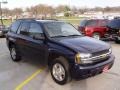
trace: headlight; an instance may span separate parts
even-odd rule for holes
[[[76,53],[75,59],[75,63],[80,64],[81,62],[80,53],[78,53],[77,55]]]
[[[110,55],[112,53],[112,49],[110,47],[109,52]]]
[[[89,59],[92,55],[88,53],[80,53],[76,54],[75,58],[75,62],[78,64],[85,63],[91,63],[91,61],[89,61]]]

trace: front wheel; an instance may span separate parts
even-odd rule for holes
[[[50,69],[52,77],[55,82],[61,85],[63,85],[67,83],[67,82],[71,80],[70,74],[69,71],[69,65],[67,61],[65,61],[67,60],[63,58],[59,58],[55,60],[54,60],[51,66],[51,71]]]

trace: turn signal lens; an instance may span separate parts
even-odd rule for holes
[[[75,63],[80,64],[81,62],[80,57],[80,53],[78,53],[77,55],[76,53],[75,59]]]

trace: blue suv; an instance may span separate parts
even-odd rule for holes
[[[6,36],[7,44],[10,51],[10,54],[13,61],[19,61],[21,60],[23,56],[28,56],[27,57],[40,60],[48,65],[53,79],[55,82],[61,85],[65,84],[73,78],[74,79],[81,79],[89,77],[105,72],[111,68],[114,62],[115,57],[112,55],[112,51],[110,45],[102,41],[97,40],[89,37],[84,36],[74,28],[71,24],[60,21],[54,20],[44,20],[24,19],[19,19],[21,20],[16,20],[11,26],[9,31]]]

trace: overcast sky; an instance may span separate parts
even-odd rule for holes
[[[3,5],[2,3],[2,7],[6,7],[12,9],[18,7],[24,8],[27,7],[33,6],[39,4],[45,4],[55,6],[62,5],[60,4],[65,5],[67,5],[81,7],[93,7],[98,6],[102,7],[111,6],[120,6],[120,0],[7,0],[8,2],[8,4],[4,5],[6,4]],[[0,0],[1,1],[3,0]]]

